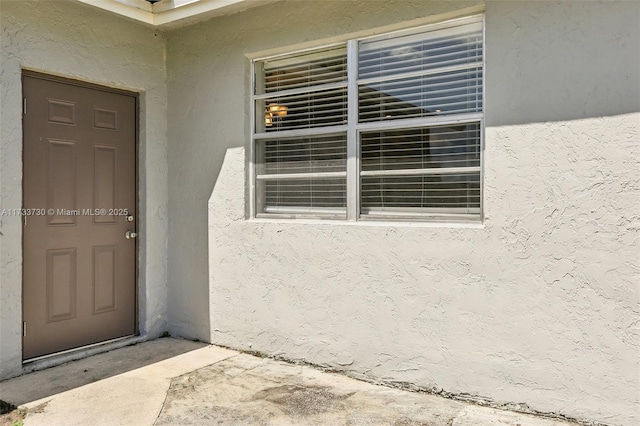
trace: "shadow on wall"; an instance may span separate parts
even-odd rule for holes
[[[227,166],[229,149],[246,147],[249,136],[248,98],[249,64],[246,54],[349,33],[446,11],[440,9],[464,7],[443,2],[363,1],[285,2],[276,7],[259,7],[170,32],[167,39],[169,113],[169,207],[168,304],[174,323],[174,334],[185,335],[180,331],[197,328],[207,335],[209,294],[207,265],[212,254],[207,251],[207,202],[212,193],[221,194],[218,187],[222,168]],[[640,111],[640,27],[638,23],[640,2],[597,3],[585,2],[520,2],[488,1],[486,5],[486,32],[485,123],[487,127],[553,122],[619,115]],[[244,176],[237,176],[232,185],[234,195],[243,203]],[[230,214],[244,211],[242,206],[231,209],[227,203],[223,210]],[[243,171],[246,160],[237,158],[236,168]],[[286,13],[287,25],[277,25],[283,21],[283,9]],[[556,136],[552,133],[545,135],[548,141]],[[311,25],[318,22],[327,22],[323,26]]]
[[[606,4],[578,2],[488,2],[486,6],[485,71],[485,127],[564,121],[640,112],[640,45],[640,2],[611,2]],[[358,2],[326,1],[320,6],[299,2],[287,2],[287,26],[268,26],[281,18],[280,12],[266,6],[208,21],[170,34],[168,40],[169,59],[168,63],[170,108],[170,190],[173,206],[184,205],[176,200],[185,198],[203,208],[215,184],[226,148],[245,146],[248,135],[248,118],[245,112],[249,67],[244,54],[297,43],[313,36],[308,27],[312,15],[315,22],[333,22],[325,32],[317,31],[319,40],[339,31],[347,32],[389,23],[387,16],[401,16],[410,3],[396,2]],[[412,16],[428,15],[438,8],[436,4],[421,6],[412,3]],[[266,25],[270,28],[268,40],[262,34]],[[205,48],[200,40],[216,41]],[[229,30],[243,27],[242,35]],[[350,17],[348,25],[344,22],[347,11]]]
[[[486,61],[485,114],[487,127],[553,121],[560,121],[618,115],[640,111],[640,2],[609,2],[605,4],[576,2],[563,2],[550,5],[546,2],[488,2],[486,14]]]

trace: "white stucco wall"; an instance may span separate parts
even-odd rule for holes
[[[482,396],[498,402],[526,402],[532,409],[616,424],[639,424],[640,369],[638,357],[640,188],[639,159],[640,63],[639,2],[488,2],[486,9],[486,92],[485,223],[476,227],[246,221],[245,150],[248,143],[248,54],[334,37],[462,8],[472,3],[413,1],[286,1],[168,33],[169,153],[169,308],[174,328],[204,337],[209,332],[214,343],[296,358],[386,380]],[[203,307],[210,305],[210,326]],[[205,211],[210,193],[208,219]]]
[[[246,221],[245,149],[249,139],[247,54],[274,49],[285,49],[430,16],[440,17],[480,2],[382,1],[284,1],[163,34],[89,6],[60,1],[36,2],[1,0],[0,149],[0,208],[21,206],[21,67],[141,92],[140,172],[140,329],[151,337],[169,328],[172,334],[327,365],[387,381],[403,381],[456,393],[469,393],[502,402],[525,402],[533,409],[617,424],[637,424],[640,388],[639,342],[640,122],[640,2],[489,2],[486,7],[486,81],[485,224],[472,227]],[[0,230],[0,379],[21,372],[21,219],[2,216]]]
[[[140,92],[139,177],[140,182],[139,229],[140,236],[139,269],[139,327],[143,335],[156,336],[166,329],[166,272],[167,220],[167,167],[165,43],[163,34],[92,7],[68,1],[22,1],[2,0],[0,4],[1,34],[0,60],[1,64],[0,87],[1,110],[0,127],[0,209],[14,209],[22,207],[22,104],[21,69],[26,68]],[[0,217],[0,379],[21,373],[22,239],[21,217]]]

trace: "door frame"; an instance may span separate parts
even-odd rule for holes
[[[139,186],[140,174],[139,154],[140,146],[140,93],[135,91],[111,87],[99,84],[22,68],[21,73],[21,89],[22,101],[25,102],[24,91],[24,78],[29,77],[59,83],[133,97],[135,102],[135,115],[134,119],[135,127],[134,149],[135,179],[134,185],[136,210],[134,221],[139,236],[140,224],[140,210],[141,204]],[[134,262],[135,266],[134,277],[134,336],[140,336],[140,285],[139,281],[140,255],[141,245],[138,237],[134,241],[135,247],[134,251],[135,255]],[[40,360],[46,359],[96,346],[104,342],[91,344],[26,360],[24,358],[24,348],[21,343],[22,362],[23,366]],[[22,325],[24,323],[24,227],[23,225],[21,231],[21,257],[23,261],[21,269],[21,311]],[[24,203],[25,192],[24,167],[25,153],[24,128],[25,122],[23,109],[22,130],[22,180],[21,184],[22,196],[22,208],[25,208]],[[25,332],[21,326],[21,335]],[[126,339],[126,336],[115,340]],[[24,104],[23,108],[29,108]]]

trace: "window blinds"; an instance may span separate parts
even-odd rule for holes
[[[481,218],[482,207],[483,53],[483,22],[480,16],[362,39],[339,45],[261,60],[254,62],[255,91],[253,96],[255,119],[253,138],[256,216],[268,215],[346,218],[349,210],[349,218],[370,219],[453,219],[472,220]]]
[[[346,171],[347,149],[346,132],[316,135],[315,129],[331,126],[344,126],[347,118],[347,59],[345,45],[278,58],[257,64],[256,93],[256,130],[269,135],[256,141],[256,189],[259,196],[257,205],[259,214],[312,215],[346,217]],[[308,137],[293,136],[286,138],[278,137],[284,132],[307,131]]]
[[[405,32],[359,41],[358,60],[358,119],[360,123],[376,123],[410,119],[424,119],[421,127],[396,128],[386,131],[368,131],[363,126],[360,134],[360,218],[391,217],[448,217],[479,218],[481,203],[481,121],[443,125],[429,125],[445,118],[483,112],[483,95],[482,21],[432,30]]]
[[[361,214],[387,214],[395,212],[405,215],[411,213],[478,214],[480,206],[480,130],[478,122],[469,124],[440,126],[396,130],[383,132],[362,132],[361,137],[362,168],[361,175]]]

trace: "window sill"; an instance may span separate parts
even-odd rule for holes
[[[301,219],[299,218],[295,219],[273,218],[259,217],[261,218],[249,218],[244,221],[257,224],[261,223],[265,224],[292,225],[311,225],[344,226],[367,227],[404,228],[452,228],[457,229],[461,228],[478,229],[485,229],[485,221],[473,221],[447,222],[443,221],[439,222],[433,221],[399,221],[377,220],[363,220],[355,221],[328,219]]]

